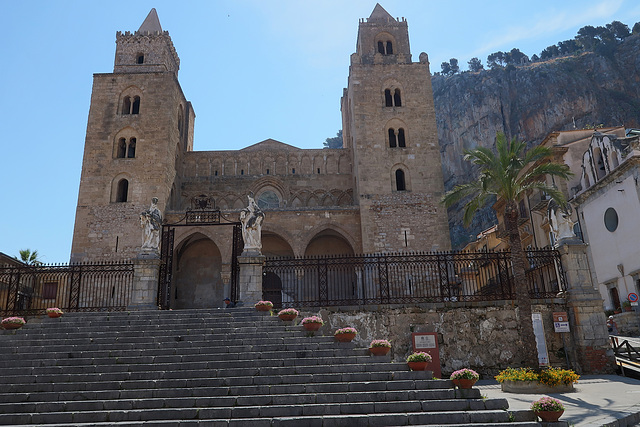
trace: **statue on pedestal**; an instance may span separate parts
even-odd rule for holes
[[[157,206],[158,198],[153,197],[150,208],[144,211],[140,215],[141,228],[143,229],[142,238],[142,252],[159,252],[160,242],[160,232],[162,225],[162,215]]]
[[[261,250],[262,246],[261,239],[261,228],[265,215],[256,203],[252,195],[247,195],[249,203],[247,208],[243,209],[240,214],[240,220],[242,224],[242,234],[244,242],[244,248],[243,255],[261,255]]]
[[[556,242],[558,242],[564,239],[576,239],[577,237],[574,232],[573,227],[575,223],[571,218],[572,210],[571,205],[567,203],[566,207],[561,207],[554,200],[550,200],[548,207],[548,217],[552,232]]]

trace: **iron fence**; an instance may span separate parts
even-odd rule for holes
[[[432,253],[401,253],[295,258],[268,258],[263,271],[263,297],[273,302],[277,307],[298,306],[326,306],[471,301],[485,301],[514,299],[513,276],[509,252],[436,252]],[[531,298],[544,298],[553,297],[566,288],[559,252],[549,249],[527,250],[528,269],[526,275]]]
[[[48,307],[57,307],[65,311],[122,311],[128,306],[133,288],[133,264],[129,262],[116,262],[114,263],[102,263],[80,264],[0,267],[0,316],[19,315],[43,314]]]

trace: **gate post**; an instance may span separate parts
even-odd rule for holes
[[[556,248],[560,254],[567,281],[566,299],[570,322],[572,339],[574,346],[574,360],[577,360],[578,365],[576,370],[581,374],[610,373],[614,370],[615,363],[610,345],[601,295],[593,286],[587,256],[587,245],[579,241],[573,240],[561,240]]]
[[[263,266],[266,257],[261,255],[242,255],[237,257],[239,265],[239,275],[238,279],[239,291],[239,301],[242,301],[245,306],[250,306],[262,299],[262,288]]]
[[[126,309],[133,310],[157,310],[158,283],[161,261],[160,257],[156,254],[141,253],[133,260],[134,266],[133,288],[130,302]]]

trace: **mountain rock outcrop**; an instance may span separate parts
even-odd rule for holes
[[[480,146],[493,147],[496,132],[504,132],[508,137],[526,141],[531,145],[540,143],[549,132],[599,126],[625,126],[629,128],[640,127],[640,35],[633,35],[620,44],[610,55],[604,56],[591,52],[513,67],[475,72],[466,72],[449,77],[435,75],[432,80],[439,138],[446,190],[475,178],[476,174],[471,165],[463,160],[463,151]],[[480,231],[495,223],[495,215],[489,205],[477,213],[469,229],[462,226],[462,210],[455,206],[448,211],[453,248],[460,248]]]

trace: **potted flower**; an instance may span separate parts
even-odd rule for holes
[[[4,329],[17,329],[21,327],[26,324],[26,322],[23,318],[19,317],[9,317],[2,320],[1,323]]]
[[[349,342],[353,340],[357,334],[357,330],[355,328],[351,327],[344,327],[346,328],[342,328],[335,331],[334,334],[335,339],[339,342]]]
[[[295,309],[291,308],[287,308],[282,310],[278,312],[278,317],[283,320],[286,321],[291,321],[297,317],[299,312]]]
[[[544,422],[557,422],[558,420],[564,412],[565,408],[563,404],[559,400],[549,397],[545,397],[533,402],[531,405],[531,410]]]
[[[369,350],[372,354],[377,356],[381,355],[385,355],[390,352],[391,347],[391,343],[387,340],[381,339],[383,340],[373,340],[369,346]]]
[[[625,309],[623,310],[628,312],[632,311],[632,309],[631,304],[629,300],[625,300],[627,301],[622,302],[622,308]]]
[[[255,307],[257,311],[270,311],[273,307],[273,303],[270,301],[263,301],[261,300],[254,304],[254,308]]]
[[[475,371],[467,368],[463,368],[452,373],[450,379],[454,382],[452,383],[462,389],[470,389],[475,383],[479,378],[479,374]]]
[[[432,361],[432,357],[428,353],[424,352],[415,352],[408,356],[406,360],[408,365],[411,370],[416,371],[423,371],[427,368],[428,363]]]
[[[301,322],[306,331],[316,331],[325,324],[321,317],[317,316],[310,316],[312,317],[307,317],[303,318],[302,322]]]
[[[61,316],[62,316],[63,312],[61,309],[57,308],[47,308],[46,310],[46,314],[51,318],[57,318]]]
[[[507,368],[499,373],[495,378],[501,385],[502,392],[533,394],[531,393],[557,393],[570,392],[574,390],[574,383],[578,382],[579,376],[573,371],[568,369],[554,368],[547,368],[539,370],[534,370],[530,368]]]

